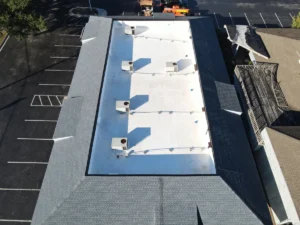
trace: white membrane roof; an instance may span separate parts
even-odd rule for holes
[[[211,147],[207,121],[199,79],[199,73],[195,69],[196,61],[190,32],[189,21],[114,21],[112,31],[103,86],[101,92],[98,115],[96,124],[88,173],[105,175],[116,174],[130,175],[137,174],[168,174],[173,175],[196,174],[215,174],[215,165]],[[120,151],[110,148],[113,137],[124,137],[128,139],[128,156],[117,157]],[[116,110],[116,100],[130,100],[130,112],[122,114]],[[122,71],[121,66],[122,61],[133,61],[134,69],[133,73]],[[166,72],[166,62],[178,62],[178,72]],[[135,35],[128,35],[124,34],[125,26],[134,26],[136,30]]]

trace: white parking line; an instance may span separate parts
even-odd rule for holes
[[[251,25],[251,24],[245,12],[244,14],[249,25],[250,27]]]
[[[8,164],[48,164],[48,162],[32,162],[34,161],[30,162],[18,161],[7,161]]]
[[[21,220],[7,219],[0,219],[0,222],[14,222],[27,223],[31,223],[31,220]]]
[[[40,120],[28,119],[23,120],[26,122],[57,122],[57,120]]]
[[[217,18],[215,13],[214,11],[214,15],[218,28],[220,28]]]
[[[39,86],[71,86],[68,84],[39,84]]]
[[[7,42],[10,37],[11,36],[8,36],[2,46],[0,50],[0,53],[4,47],[5,46]]]
[[[72,57],[60,56],[52,56],[49,58],[56,59],[65,59],[78,58],[76,55],[76,57]]]
[[[0,191],[40,191],[40,189],[24,189],[20,188],[22,189],[12,188],[0,188]]]
[[[85,29],[85,27],[83,27],[83,28],[80,35],[80,40],[82,37],[83,33]]]
[[[283,28],[283,26],[279,18],[275,12],[275,15],[279,22],[282,28]]]
[[[28,138],[20,137],[16,139],[19,140],[23,140],[38,141],[53,141],[53,139],[51,138]]]
[[[77,45],[53,45],[56,47],[68,47],[81,48],[81,46]]]
[[[261,13],[259,13],[264,23],[266,28],[267,28],[266,22],[265,21]]]
[[[290,12],[289,14],[292,19],[294,18],[294,17]]]
[[[45,69],[46,72],[74,72],[74,70],[69,70],[55,69]]]
[[[230,11],[229,13],[229,17],[230,16],[233,27],[235,25],[232,17]]]
[[[75,34],[57,34],[60,36],[66,36],[75,37],[79,37],[81,35]]]
[[[53,105],[49,96],[48,94],[47,98],[48,96],[48,101],[49,101],[51,106],[53,106]]]
[[[61,101],[59,99],[57,95],[56,98],[60,105],[62,105]]]
[[[35,95],[34,94],[33,99],[30,106],[33,107],[61,107],[61,102],[58,97],[60,97],[64,98],[66,96],[64,95]],[[51,97],[56,97],[57,100],[58,98],[58,103],[60,104],[53,103],[50,98]],[[39,99],[40,103],[34,102],[34,99]],[[48,102],[50,104],[45,103],[45,99],[47,96]],[[42,101],[42,97],[44,97],[44,102]]]

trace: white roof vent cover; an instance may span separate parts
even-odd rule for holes
[[[166,72],[178,72],[178,64],[175,62],[167,62],[166,65]]]

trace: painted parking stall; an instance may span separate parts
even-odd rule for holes
[[[204,13],[199,15],[211,17],[214,23],[216,28],[223,28],[225,24],[228,25],[248,25],[260,28],[290,28],[292,23],[293,13],[274,12],[270,13],[260,12],[256,13],[250,12],[229,12],[223,13],[214,12],[210,13]]]

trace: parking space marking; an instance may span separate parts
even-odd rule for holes
[[[17,161],[7,161],[8,164],[48,164],[48,162],[31,162]]]
[[[70,86],[70,84],[39,84],[39,86]]]
[[[57,120],[40,120],[28,119],[23,120],[26,122],[57,122]]]
[[[216,15],[214,11],[214,16],[218,27],[220,30],[220,28]]]
[[[62,98],[62,99],[66,96],[64,95],[34,95],[30,105],[32,107],[61,107],[62,105],[62,103],[60,99],[58,98]],[[52,102],[50,98],[50,97],[55,98],[58,104]],[[45,98],[48,99],[48,103],[50,104],[45,104]],[[40,103],[35,102],[38,98],[39,102]],[[42,101],[42,97],[44,98],[44,102]]]
[[[282,28],[283,28],[283,26],[279,18],[275,12],[275,15],[279,22]]]
[[[267,28],[266,22],[265,21],[261,13],[259,13],[264,23],[266,28]]]
[[[85,29],[85,27],[83,27],[83,28],[80,35],[80,40],[82,37],[83,33]]]
[[[78,58],[77,56],[71,56],[73,57],[65,56],[52,56],[49,58],[56,59],[65,59]]]
[[[233,27],[235,25],[232,17],[230,11],[229,14]]]
[[[7,219],[0,219],[0,222],[14,222],[27,223],[31,223],[31,220],[21,220]]]
[[[75,34],[57,34],[60,36],[65,36],[74,37],[78,37],[81,35]]]
[[[245,12],[244,14],[249,25],[250,27],[251,25],[251,24]]]
[[[294,17],[290,12],[289,14],[292,19],[294,18]]]
[[[69,70],[55,69],[45,69],[46,72],[74,72],[74,70]]]
[[[15,188],[0,188],[0,191],[40,191],[40,189],[29,189]]]
[[[0,50],[0,53],[4,47],[5,46],[7,42],[10,37],[11,36],[8,36],[2,46]]]
[[[60,105],[62,105],[61,101],[59,99],[57,95],[56,98]]]
[[[38,141],[53,141],[53,139],[51,138],[30,138],[18,137],[17,140],[23,140]]]
[[[81,46],[77,45],[53,45],[56,47],[68,47],[81,48]]]

